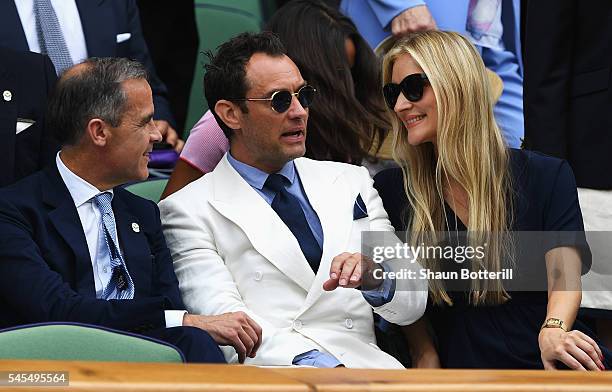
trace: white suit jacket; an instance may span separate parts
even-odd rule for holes
[[[401,368],[400,363],[377,347],[375,338],[372,309],[358,290],[341,288],[326,293],[321,287],[328,278],[332,258],[343,252],[361,252],[361,231],[376,230],[393,231],[379,197],[365,168],[340,163],[316,161],[304,158],[295,159],[295,166],[309,201],[319,217],[324,235],[322,259],[316,276],[303,255],[297,241],[289,229],[261,196],[241,177],[224,157],[214,170],[160,202],[162,222],[167,242],[172,254],[182,296],[189,312],[196,314],[216,315],[228,312],[244,311],[263,328],[263,340],[255,358],[248,358],[246,363],[260,365],[290,365],[297,355],[315,349],[331,354],[348,367],[371,368]],[[416,321],[424,312],[428,291],[397,291],[390,302],[374,310],[389,321],[405,325]],[[359,193],[367,207],[368,217],[353,220],[353,207]],[[223,347],[228,362],[236,362],[237,356],[232,347]]]

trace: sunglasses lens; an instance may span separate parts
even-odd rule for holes
[[[393,110],[397,101],[400,91],[400,86],[396,84],[390,83],[386,84],[383,88],[383,93],[385,101],[388,107],[392,110]]]
[[[421,74],[414,74],[406,76],[399,84],[390,83],[383,86],[383,94],[388,107],[393,110],[395,106],[400,93],[401,92],[408,101],[415,102],[419,101],[422,97],[425,83],[427,79]]]
[[[288,91],[279,91],[274,94],[271,103],[272,108],[278,113],[282,113],[288,110],[291,104],[292,98],[292,94]]]
[[[400,87],[402,92],[407,99],[412,102],[417,102],[422,98],[424,86],[424,80],[420,74],[414,74],[408,76],[400,83]]]
[[[298,92],[298,99],[303,108],[308,108],[312,103],[314,99],[316,90],[311,86],[305,85],[307,86],[302,87]]]

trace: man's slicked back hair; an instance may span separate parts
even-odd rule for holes
[[[273,56],[281,56],[286,54],[286,49],[277,36],[269,31],[260,33],[242,33],[219,46],[216,55],[208,51],[209,63],[205,66],[204,87],[205,95],[210,109],[219,125],[229,140],[233,130],[224,123],[214,110],[216,103],[221,99],[245,98],[249,86],[246,79],[246,65],[254,53],[261,53]],[[244,102],[239,102],[240,109],[247,114],[248,110]]]
[[[100,118],[114,127],[119,126],[122,117],[126,109],[127,96],[121,86],[122,82],[132,79],[147,79],[147,72],[143,65],[138,62],[122,58],[89,58],[75,68],[67,70],[62,76],[52,92],[47,109],[47,122],[61,146],[77,144],[85,132],[87,124],[91,119]]]

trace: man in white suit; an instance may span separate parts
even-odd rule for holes
[[[317,93],[302,77],[297,67],[286,55],[282,43],[271,33],[252,34],[244,33],[223,44],[207,68],[205,79],[206,97],[218,122],[230,140],[230,150],[213,171],[162,201],[160,205],[165,235],[172,255],[184,302],[190,311],[208,314],[244,311],[262,327],[262,342],[256,354],[250,351],[246,363],[260,365],[307,365],[321,367],[402,368],[398,361],[376,346],[372,309],[388,321],[404,325],[414,322],[424,313],[427,290],[396,290],[396,282],[385,280],[383,284],[365,291],[351,289],[361,285],[361,235],[362,231],[393,230],[366,169],[342,163],[317,161],[304,158],[308,107]],[[235,352],[229,346],[225,352],[228,361],[235,361]]]

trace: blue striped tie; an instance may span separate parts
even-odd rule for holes
[[[68,68],[72,66],[73,62],[60,27],[58,19],[50,0],[34,0],[34,11],[38,38],[42,54],[48,54],[54,65],[58,75]]]
[[[112,194],[108,192],[104,192],[94,197],[95,204],[100,211],[102,216],[102,224],[104,231],[104,235],[111,260],[112,275],[108,284],[104,289],[102,296],[105,299],[134,299],[134,284],[125,264],[123,258],[115,241],[117,237],[116,231],[115,220],[111,204]]]

